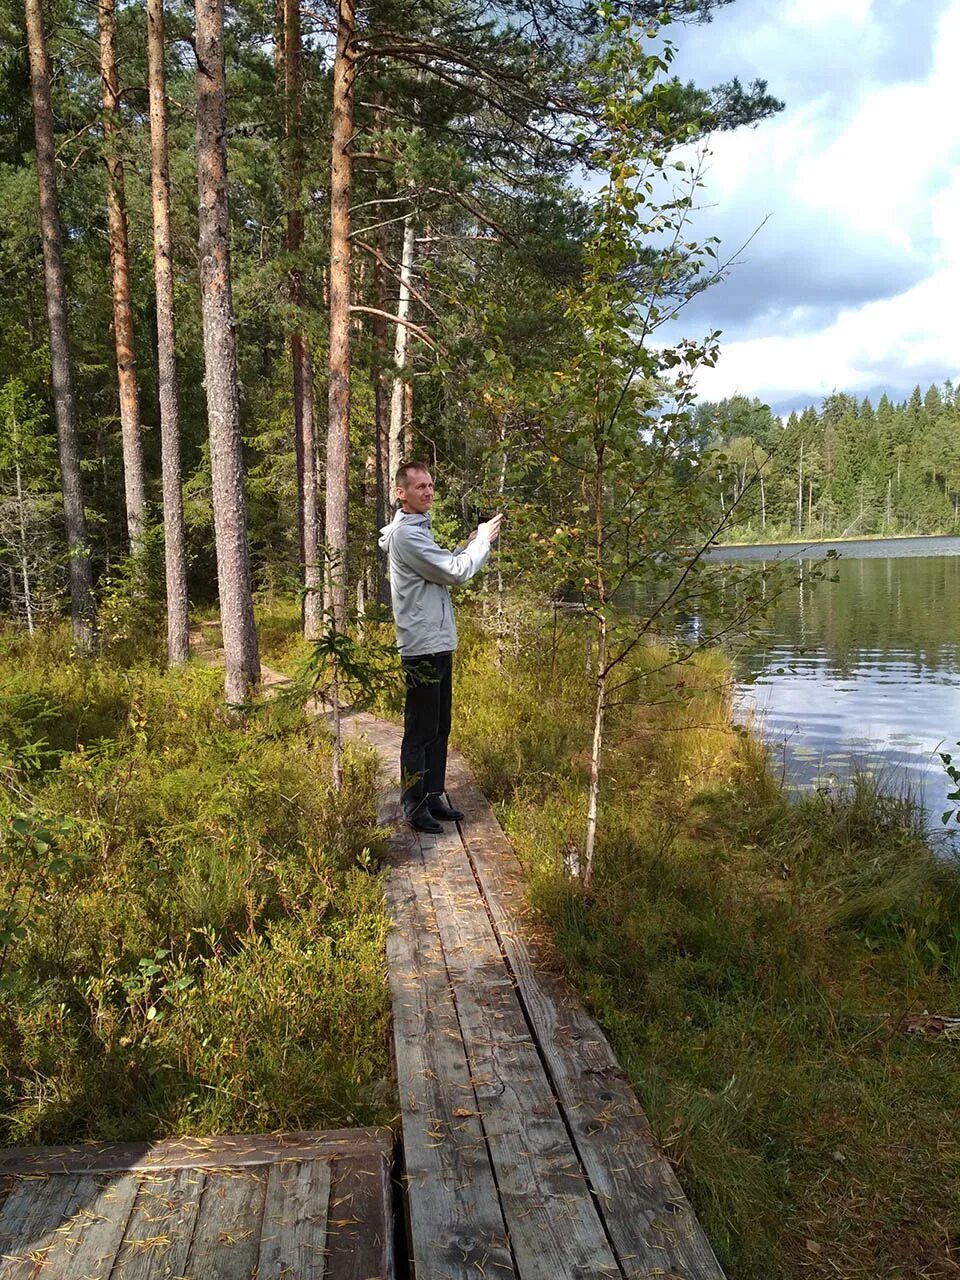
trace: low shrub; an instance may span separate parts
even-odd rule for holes
[[[9,637],[0,712],[0,749],[3,753],[0,868],[0,1143],[38,1143],[361,1123],[385,1120],[392,1114],[382,888],[376,868],[375,757],[361,748],[347,750],[342,794],[331,792],[327,731],[283,704],[258,706],[243,728],[222,715],[222,675],[194,665],[169,674],[152,665],[76,659],[63,635],[33,647]]]

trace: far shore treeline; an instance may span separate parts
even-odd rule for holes
[[[837,391],[819,405],[781,419],[759,400],[738,396],[715,403],[701,402],[695,413],[705,446],[715,449],[712,464],[718,509],[737,509],[723,541],[763,542],[874,535],[887,536],[953,533],[960,527],[960,398],[950,382],[923,391],[918,385],[907,400],[895,403],[884,393],[876,403]]]

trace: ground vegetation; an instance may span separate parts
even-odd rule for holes
[[[6,632],[0,637],[3,671],[0,723],[0,1145],[10,1145],[345,1126],[389,1121],[394,1111],[384,959],[385,914],[378,865],[372,752],[346,751],[339,795],[329,786],[329,738],[319,726],[305,727],[300,706],[259,705],[241,728],[223,714],[218,670],[192,663],[165,674],[162,625],[111,639],[110,653],[95,660],[76,655],[61,625],[31,639]]]

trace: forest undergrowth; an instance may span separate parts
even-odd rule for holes
[[[486,630],[463,618],[454,733],[524,862],[532,904],[551,927],[567,971],[603,1025],[731,1280],[826,1277],[942,1280],[957,1273],[960,1220],[957,1044],[936,1018],[957,1013],[960,993],[960,874],[928,848],[917,809],[865,778],[797,798],[785,794],[756,740],[732,722],[730,665],[714,650],[678,666],[653,642],[634,658],[638,696],[610,713],[594,882],[587,893],[569,873],[584,833],[591,719],[589,651],[576,619],[543,626],[517,615],[500,647]],[[1,944],[0,1074],[2,1141],[17,1143],[386,1121],[395,1111],[389,1066],[382,888],[374,863],[373,758],[351,748],[344,795],[331,795],[325,730],[304,727],[295,706],[282,700],[258,710],[244,731],[222,717],[218,673],[196,666],[167,676],[149,652],[78,661],[62,632],[34,642],[3,636],[4,689],[0,704],[6,838],[2,908],[9,908],[15,866],[27,867],[43,891],[18,901],[26,932]],[[262,605],[258,618],[265,660],[292,673],[305,654],[296,604],[278,598]],[[400,686],[378,706],[387,716],[399,713]],[[387,625],[370,624],[370,638],[387,639]]]
[[[340,1126],[388,1121],[395,1113],[384,958],[385,914],[376,858],[373,752],[348,748],[342,794],[331,792],[327,731],[281,701],[256,707],[244,727],[228,720],[222,707],[222,673],[194,664],[171,674],[162,670],[162,643],[140,634],[94,658],[78,658],[65,628],[35,638],[0,633],[0,821],[0,1145],[153,1138],[168,1135]]]
[[[532,905],[551,928],[567,971],[605,1029],[730,1279],[946,1280],[960,1274],[960,1084],[957,1042],[937,1019],[960,1013],[960,868],[929,848],[919,808],[866,775],[843,787],[790,796],[754,736],[734,722],[730,662],[716,649],[674,666],[665,647],[651,642],[634,659],[638,695],[609,714],[595,879],[588,894],[569,873],[584,839],[593,693],[585,637],[574,618],[536,622],[511,611],[511,633],[497,649],[493,621],[464,620],[456,667],[454,734],[524,863]],[[266,650],[294,667],[298,650],[296,613],[278,601],[271,607]],[[397,698],[381,700],[381,714],[398,714]]]
[[[731,1280],[842,1276],[846,1280],[945,1280],[960,1273],[960,1079],[957,1042],[939,1030],[938,1016],[960,1013],[960,875],[956,864],[935,856],[925,843],[923,818],[909,800],[888,795],[869,778],[796,798],[786,795],[757,741],[732,724],[730,665],[718,652],[703,652],[690,664],[662,667],[666,652],[652,644],[637,659],[648,671],[636,699],[611,714],[595,877],[589,894],[567,872],[584,832],[592,707],[583,636],[574,629],[558,638],[550,631],[503,648],[499,665],[493,642],[468,635],[459,655],[455,734],[525,865],[532,903],[551,926],[567,970],[604,1027]]]

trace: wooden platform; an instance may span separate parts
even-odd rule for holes
[[[364,1129],[271,1136],[194,1139],[146,1144],[107,1144],[0,1151],[0,1280],[344,1280],[394,1280],[390,1173],[394,1137],[389,1129]]]
[[[529,925],[519,863],[463,759],[452,752],[447,774],[449,800],[467,814],[462,826],[447,825],[444,835],[416,837],[404,827],[394,841],[388,895],[393,927],[387,942],[411,1245],[417,1280],[477,1280],[478,1275],[508,1280],[593,1280],[619,1276],[641,1280],[722,1280],[722,1271],[605,1038],[573,989],[560,976],[556,958]],[[378,747],[392,779],[398,778],[400,729],[368,716],[352,716],[344,728]],[[396,812],[396,790],[386,804]]]

